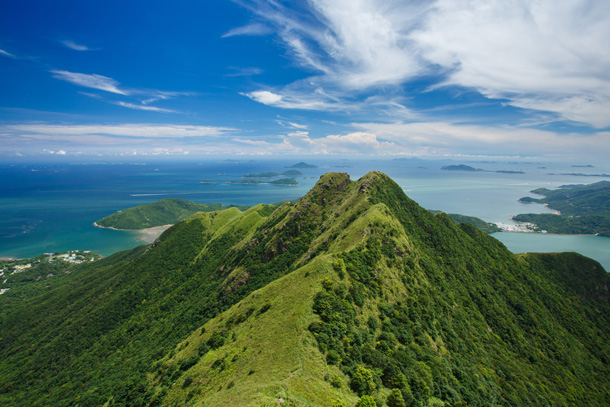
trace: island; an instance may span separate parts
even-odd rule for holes
[[[298,163],[293,165],[286,168],[295,168],[304,169],[308,169],[319,168],[315,165],[309,164],[304,162],[300,162]]]
[[[219,203],[197,203],[185,200],[174,198],[167,198],[162,200],[148,204],[144,204],[122,210],[94,222],[97,227],[121,230],[145,230],[151,228],[166,228],[185,219],[198,212],[210,212],[218,210],[226,209],[235,205],[226,206]],[[250,208],[247,206],[237,206],[241,211]]]
[[[253,173],[244,175],[242,175],[242,178],[272,178],[280,176],[286,176],[290,177],[299,176],[305,175],[303,173],[297,170],[288,170],[282,173],[272,172]]]
[[[228,184],[257,185],[268,184],[286,186],[300,186],[297,180],[293,178],[283,178],[278,180],[268,181],[263,181],[251,179],[248,179],[236,181],[227,181]]]
[[[467,171],[471,172],[484,171],[481,169],[476,169],[473,167],[467,165],[461,164],[459,165],[449,165],[441,167],[441,170],[450,171]]]
[[[514,216],[513,220],[521,222],[528,222],[534,224],[534,231],[545,231],[549,233],[564,234],[586,234],[610,237],[610,181],[603,181],[587,185],[565,185],[555,190],[551,190],[544,188],[536,189],[530,192],[544,196],[541,198],[523,197],[518,201],[524,203],[538,203],[543,204],[557,212],[557,214],[521,214]]]
[[[522,171],[508,170],[500,170],[492,171],[481,169],[476,168],[463,164],[458,165],[449,165],[441,167],[441,170],[451,171],[455,171],[478,172],[491,172],[507,174],[526,174]]]

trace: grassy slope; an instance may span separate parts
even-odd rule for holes
[[[414,340],[391,351],[409,354],[418,365],[430,369],[434,377],[430,383],[433,395],[448,402],[466,400],[473,405],[488,405],[491,399],[505,405],[541,404],[578,405],[604,400],[607,392],[595,384],[607,382],[607,318],[596,315],[591,309],[609,310],[607,297],[592,303],[574,296],[574,282],[561,285],[567,272],[587,290],[597,287],[602,294],[608,286],[608,277],[598,263],[574,254],[513,256],[499,243],[466,225],[457,226],[444,214],[433,216],[407,200],[398,207],[381,202],[360,193],[375,184],[365,179],[341,189],[345,198],[329,213],[319,215],[327,217],[327,230],[312,241],[311,247],[325,246],[336,255],[358,251],[372,236],[387,239],[387,244],[411,255],[413,260],[398,267],[387,258],[376,264],[375,277],[366,284],[372,288],[363,305],[355,307],[358,326],[363,327],[371,317],[381,326],[388,323],[400,328],[401,303],[407,300],[415,326],[408,326]],[[341,370],[323,363],[326,352],[312,346],[311,337],[302,330],[317,318],[312,312],[315,294],[323,290],[321,282],[328,279],[351,290],[359,285],[361,276],[352,273],[342,281],[329,266],[337,257],[320,256],[311,263],[256,292],[224,314],[193,333],[150,379],[158,389],[170,388],[163,404],[224,405],[268,405],[282,398],[291,405],[330,405],[335,398],[354,403],[347,391],[350,373],[347,353],[341,353],[346,360]],[[213,335],[224,331],[227,341],[222,347],[208,352],[205,344]],[[378,362],[362,360],[355,361],[379,372],[392,360],[380,353]],[[379,303],[394,307],[398,321],[383,315]],[[266,314],[256,315],[265,303],[272,306]],[[325,377],[337,378],[338,388],[331,387]],[[578,322],[575,312],[588,315],[589,319]],[[309,197],[309,209],[316,210],[314,197]],[[389,388],[382,388],[378,396],[388,395]],[[400,215],[401,210],[412,212],[407,218]],[[371,339],[384,331],[377,327]],[[346,220],[356,215],[354,222],[345,225]],[[329,245],[324,244],[334,235],[335,241]],[[188,360],[195,363],[182,371]],[[416,385],[418,378],[407,373]],[[168,371],[177,374],[168,380]],[[413,393],[422,400],[414,386]],[[346,217],[332,216],[344,212]],[[352,338],[346,330],[344,338]]]
[[[221,210],[227,208],[219,203],[211,204],[199,203],[173,198],[167,198],[150,204],[145,204],[126,209],[108,216],[97,221],[97,225],[103,227],[110,227],[118,229],[141,229],[178,223],[178,222],[187,218],[197,212],[208,212]],[[244,210],[248,207],[239,207]]]
[[[344,174],[325,174],[315,188],[296,204],[285,204],[277,209],[263,204],[243,212],[234,208],[218,212],[200,213],[167,230],[156,245],[122,253],[75,273],[73,281],[46,294],[25,300],[23,310],[3,317],[0,350],[0,401],[4,405],[186,405],[261,405],[277,403],[280,397],[289,405],[330,405],[339,398],[353,404],[357,397],[349,389],[349,379],[359,364],[371,369],[380,387],[379,398],[388,394],[386,366],[402,369],[415,399],[428,404],[431,395],[448,402],[468,401],[472,405],[578,405],[598,405],[609,398],[608,277],[599,264],[576,255],[512,255],[502,244],[469,225],[457,224],[445,214],[432,215],[406,197],[398,186],[381,173],[370,173],[355,183]],[[339,336],[327,340],[307,330],[312,322],[327,324],[313,308],[321,291],[353,311],[355,317],[345,325],[330,323]],[[343,361],[330,367],[325,360],[336,347]],[[338,257],[346,264],[343,278],[335,269]]]

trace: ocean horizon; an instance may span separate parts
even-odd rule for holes
[[[399,184],[408,196],[424,208],[478,217],[489,222],[511,223],[510,218],[520,213],[553,213],[543,205],[518,203],[518,199],[524,196],[535,196],[528,191],[542,187],[553,189],[566,184],[587,184],[607,179],[603,177],[564,175],[577,172],[572,163],[532,160],[492,159],[381,159],[310,157],[301,159],[273,159],[267,158],[223,159],[215,158],[174,161],[138,161],[69,163],[65,162],[34,163],[22,162],[0,164],[0,209],[3,215],[0,221],[0,258],[31,258],[44,253],[72,250],[89,250],[105,256],[143,244],[139,232],[104,229],[93,226],[95,221],[120,210],[170,197],[198,202],[243,205],[270,204],[287,199],[296,199],[306,194],[322,174],[329,172],[347,172],[354,181],[371,170],[383,171]],[[536,252],[575,251],[598,261],[610,271],[610,238],[594,236],[552,235],[501,232],[493,235],[515,253]],[[317,168],[298,168],[304,175],[295,177],[299,186],[263,184],[250,185],[231,183],[240,181],[244,175],[271,171],[281,173],[300,160],[313,164]],[[461,164],[484,170],[475,172],[442,170],[442,166]],[[610,172],[602,163],[587,168],[590,174]]]

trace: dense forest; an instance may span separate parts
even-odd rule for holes
[[[299,202],[256,206],[244,211],[234,208],[196,214],[168,229],[155,243],[72,267],[57,283],[28,291],[10,290],[11,297],[0,296],[0,310],[10,298],[11,308],[0,315],[0,404],[8,406],[179,406],[275,405],[296,406],[565,406],[604,405],[610,397],[610,279],[598,262],[573,253],[513,255],[498,241],[467,223],[457,223],[444,213],[431,214],[404,195],[402,189],[384,174],[373,172],[353,182],[343,173],[326,174]]]
[[[526,203],[542,203],[555,210],[559,211],[558,215],[548,214],[520,214],[512,218],[517,221],[534,223],[538,231],[544,230],[550,233],[567,234],[598,234],[602,236],[610,237],[610,182],[604,181],[587,185],[567,185],[555,190],[540,188],[530,192],[545,196],[539,199],[528,197],[521,198],[520,201]]]

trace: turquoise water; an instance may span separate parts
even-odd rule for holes
[[[172,162],[72,164],[65,163],[31,164],[26,163],[0,164],[0,257],[29,257],[48,252],[78,249],[95,251],[105,256],[141,244],[136,233],[94,228],[92,222],[119,210],[169,197],[175,197],[198,202],[250,205],[297,198],[304,195],[315,183],[321,174],[331,171],[347,172],[354,180],[371,170],[383,171],[393,178],[404,190],[407,195],[425,208],[476,216],[490,222],[506,222],[517,213],[543,213],[551,211],[541,205],[517,203],[519,198],[530,194],[530,190],[541,187],[554,188],[564,184],[597,182],[602,178],[552,175],[548,173],[590,172],[607,174],[610,170],[597,162],[594,168],[574,168],[563,162],[479,162],[439,160],[360,160],[306,158],[307,162],[318,165],[316,169],[299,169],[305,176],[297,177],[300,187],[228,184],[227,181],[237,181],[245,174],[269,171],[282,172],[299,159],[226,161],[219,159]],[[512,251],[577,251],[599,261],[610,271],[610,239],[590,236],[571,236],[531,235],[502,233],[496,236]],[[501,170],[522,171],[526,174],[510,174],[491,172],[461,172],[440,170],[442,165],[462,163],[492,171]],[[201,180],[209,180],[212,184],[202,184]]]
[[[573,251],[595,259],[601,263],[606,270],[610,270],[610,238],[605,237],[593,236],[555,235],[550,235],[523,233],[496,233],[492,235],[499,240],[510,250],[515,253],[538,252],[558,252]]]

